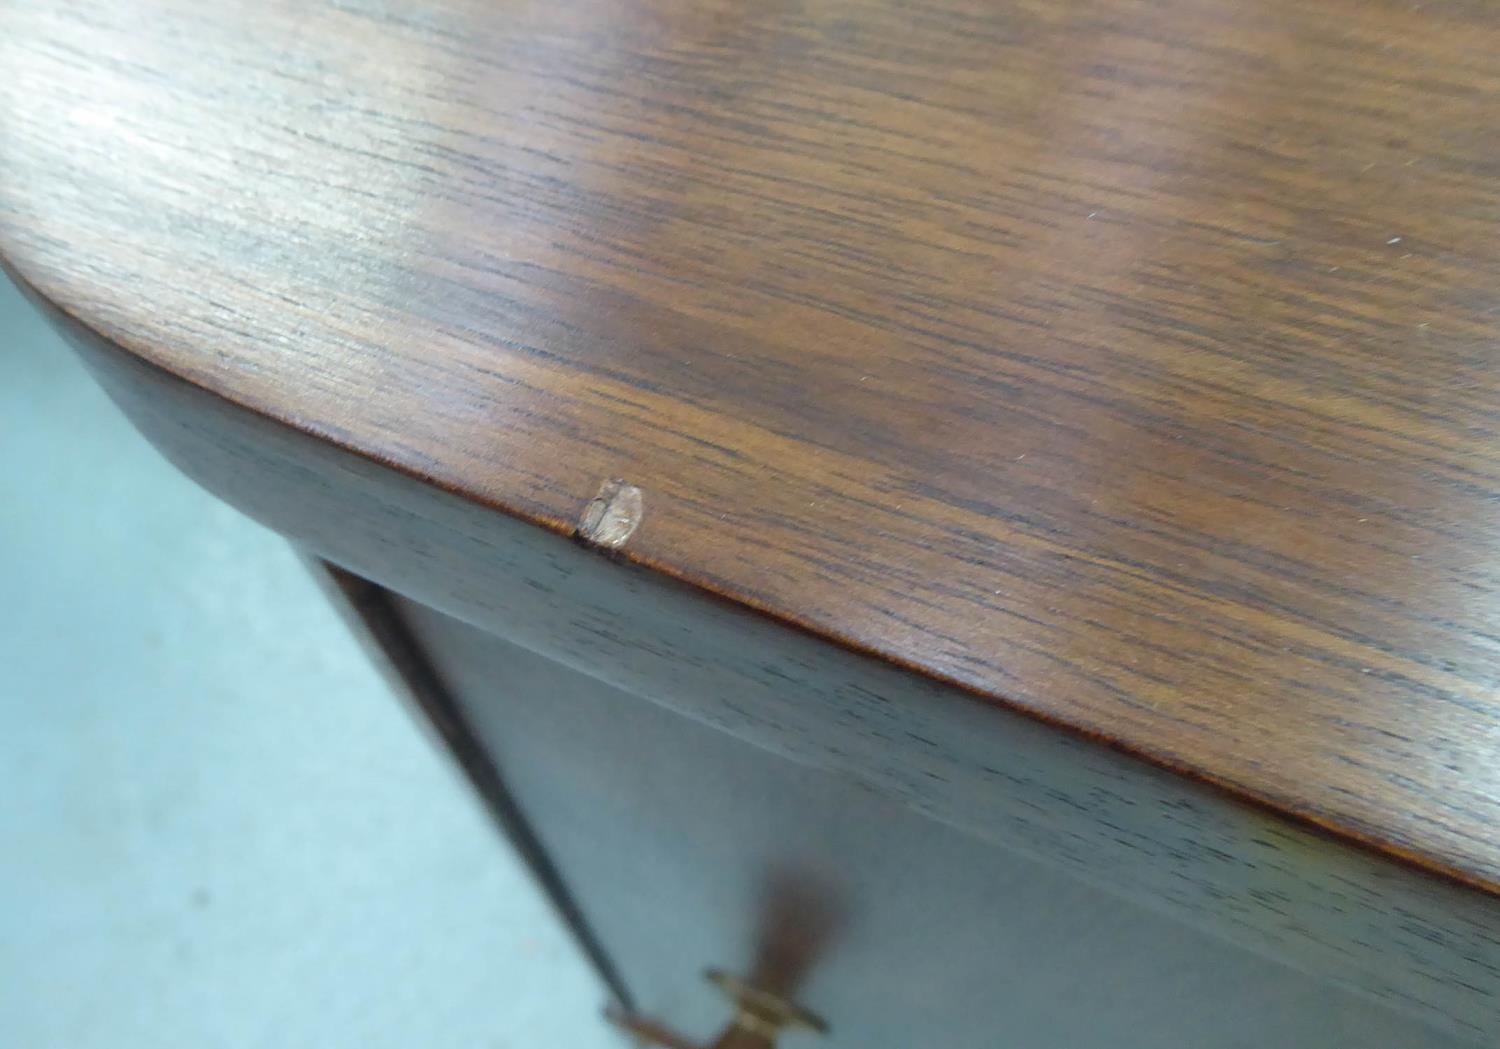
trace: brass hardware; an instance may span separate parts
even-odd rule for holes
[[[775,1049],[780,1034],[785,1030],[798,1028],[819,1033],[826,1032],[826,1025],[818,1017],[789,1001],[720,970],[710,970],[706,975],[707,979],[727,995],[735,1005],[737,1015],[729,1026],[707,1049]],[[702,1049],[697,1045],[649,1019],[611,1010],[606,1014],[609,1020],[644,1043],[669,1049]]]

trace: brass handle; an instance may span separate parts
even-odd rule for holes
[[[819,1033],[827,1031],[824,1022],[798,1005],[720,970],[710,970],[705,976],[729,997],[735,1006],[736,1014],[733,1022],[707,1049],[774,1049],[783,1030],[799,1028]],[[690,1041],[647,1018],[612,1010],[606,1014],[610,1021],[646,1044],[671,1049],[703,1049]]]

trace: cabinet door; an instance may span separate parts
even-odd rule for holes
[[[1372,1003],[1070,879],[1024,857],[981,843],[867,791],[860,783],[796,765],[418,605],[402,601],[400,609],[457,699],[640,1010],[706,1043],[726,1021],[726,1006],[700,977],[711,966],[772,981],[828,1021],[830,1049],[1229,1049],[1233,1047],[1411,1049],[1462,1044]],[[787,1035],[787,1045],[814,1045],[813,1036]]]

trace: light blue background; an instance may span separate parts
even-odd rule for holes
[[[0,280],[0,1045],[22,1049],[519,1047],[595,1049],[622,1044],[597,1020],[603,992],[460,780],[411,722],[284,542],[192,486],[146,446],[8,282]]]

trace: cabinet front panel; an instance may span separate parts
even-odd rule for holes
[[[1425,1049],[1462,1044],[1339,989],[1072,880],[1026,858],[989,846],[872,795],[857,782],[796,765],[415,604],[402,601],[401,612],[429,652],[641,1010],[706,1043],[728,1018],[725,1004],[701,978],[707,967],[724,968],[775,984],[827,1020],[828,1036],[788,1035],[785,1044],[848,1049],[1288,1049],[1359,1045],[1367,1049]]]

